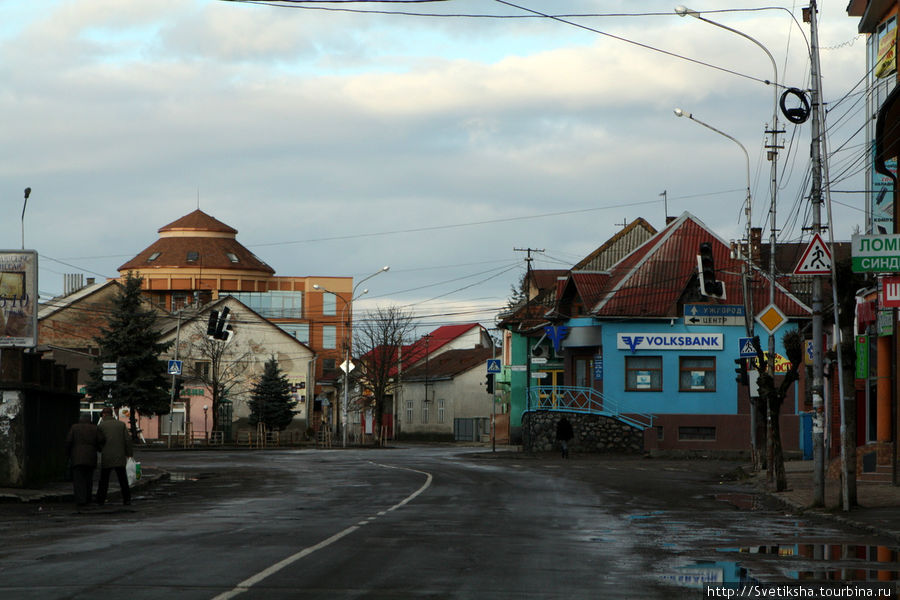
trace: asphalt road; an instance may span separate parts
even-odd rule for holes
[[[208,599],[245,598],[411,599],[698,598],[704,580],[716,586],[720,577],[767,582],[826,579],[856,573],[897,574],[896,549],[863,533],[788,515],[733,479],[736,463],[703,460],[685,461],[579,455],[565,462],[555,455],[533,456],[454,447],[414,446],[375,450],[155,451],[139,455],[142,464],[170,471],[172,478],[138,492],[131,507],[112,505],[79,513],[70,505],[0,505],[0,598]],[[858,557],[863,549],[868,557],[879,544],[893,552],[888,563]]]

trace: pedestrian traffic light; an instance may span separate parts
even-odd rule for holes
[[[725,291],[723,282],[716,280],[716,277],[713,254],[713,247],[711,242],[702,242],[699,247],[698,266],[700,289],[700,294],[706,296],[717,298],[725,298]]]
[[[738,384],[744,386],[749,385],[749,379],[748,374],[746,368],[746,362],[743,358],[734,359],[736,366],[735,371],[736,375],[735,379]]]
[[[494,389],[494,374],[489,372],[486,376],[486,392],[493,395]]]

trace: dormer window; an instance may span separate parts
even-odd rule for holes
[[[199,258],[199,252],[194,251],[190,251],[188,252],[187,253],[187,262],[196,262]]]
[[[226,255],[229,260],[233,263],[237,263],[239,262],[239,258],[234,253],[230,252],[226,252]]]
[[[161,254],[162,253],[157,251],[153,253],[148,257],[147,262],[154,262]]]

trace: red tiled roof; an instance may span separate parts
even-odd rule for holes
[[[118,268],[120,272],[158,268],[210,269],[225,270],[255,271],[270,277],[275,271],[236,240],[236,230],[202,212],[197,210],[165,226],[158,231],[164,235],[129,261]],[[215,236],[167,235],[177,231],[213,232],[219,234]]]
[[[732,258],[729,244],[719,238],[694,216],[684,212],[683,215],[614,266],[606,287],[608,291],[591,312],[598,317],[679,317],[679,301],[697,272],[697,256],[700,242],[712,242],[717,278],[725,284],[728,299],[717,301],[723,304],[743,304],[743,294],[741,282],[741,271],[746,262]],[[788,316],[809,316],[810,310],[780,285],[775,286],[775,304]],[[754,267],[753,278],[756,282],[753,291],[753,309],[759,310],[768,304],[769,281],[765,273]]]
[[[220,221],[198,209],[160,228],[158,232],[163,232],[179,230],[192,230],[238,234],[237,230]]]
[[[426,336],[424,336],[412,344],[403,347],[402,360],[404,365],[413,365],[424,359],[426,354],[431,355],[442,347],[473,329],[482,327],[477,323],[468,323],[470,324],[449,325],[440,327]]]
[[[487,359],[493,357],[494,349],[490,348],[468,348],[447,351],[427,361],[427,366],[424,362],[409,370],[404,372],[403,377],[404,381],[431,379],[450,378],[480,365],[484,365]]]

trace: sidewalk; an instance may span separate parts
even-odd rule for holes
[[[11,488],[0,488],[0,503],[12,502],[33,503],[62,503],[69,502],[74,503],[73,485],[71,481],[55,481],[46,484],[39,489]],[[141,478],[136,481],[134,485],[130,486],[131,490],[139,490],[161,479],[167,478],[170,474],[159,469],[144,467],[141,474]],[[112,473],[109,494],[110,501],[118,501],[120,497],[117,480]],[[99,470],[95,470],[93,486],[95,492],[99,475]]]
[[[884,483],[857,481],[857,506],[848,511],[841,510],[841,486],[839,480],[825,479],[825,506],[821,508],[812,508],[814,493],[814,461],[789,461],[785,463],[788,487],[784,492],[770,492],[766,482],[766,473],[754,474],[752,480],[754,486],[796,511],[816,515],[860,528],[875,534],[890,537],[900,542],[900,486]]]

